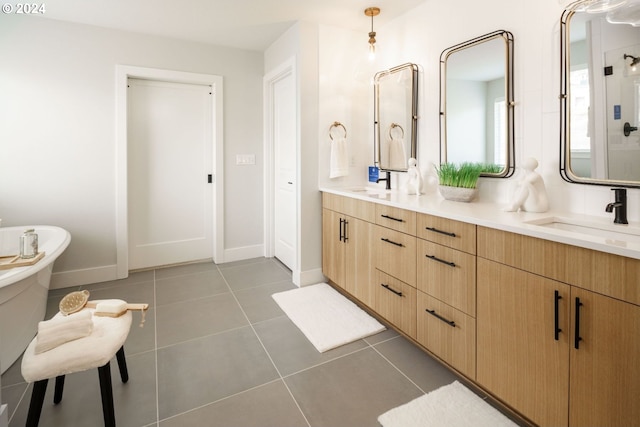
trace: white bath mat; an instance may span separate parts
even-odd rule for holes
[[[320,352],[324,352],[385,330],[386,328],[375,319],[326,283],[321,283],[314,285],[274,294],[271,296],[287,315],[316,348]]]
[[[442,387],[420,397],[404,405],[394,408],[379,416],[378,421],[384,427],[433,427],[437,426],[458,427],[516,427],[517,425],[466,387],[457,381]]]

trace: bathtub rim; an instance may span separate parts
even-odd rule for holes
[[[26,229],[32,228],[36,230],[49,230],[56,233],[54,239],[58,241],[55,250],[49,250],[48,246],[45,252],[45,256],[39,261],[32,266],[16,267],[5,271],[0,277],[0,289],[3,288],[37,273],[52,264],[66,249],[69,245],[71,240],[71,235],[67,230],[59,226],[45,225],[24,225],[20,226],[0,227],[0,233],[7,231],[18,231],[21,233]]]

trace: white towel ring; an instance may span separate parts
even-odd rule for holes
[[[347,131],[344,125],[341,123],[337,121],[330,126],[329,131],[329,136],[332,141],[333,141],[332,131],[334,128],[341,127],[344,131],[344,136],[345,140],[347,136]]]
[[[394,138],[392,134],[392,130],[395,128],[399,128],[401,132],[401,139],[404,139],[404,130],[399,124],[395,123],[391,123],[390,127],[388,132],[390,140],[394,140]]]

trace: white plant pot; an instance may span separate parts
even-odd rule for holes
[[[439,185],[439,191],[442,196],[447,200],[462,202],[470,202],[477,196],[478,190],[477,188],[469,188],[455,187]]]

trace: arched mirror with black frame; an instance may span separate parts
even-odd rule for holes
[[[514,141],[513,57],[514,41],[512,33],[504,30],[498,30],[453,46],[444,50],[440,57],[440,163],[478,163],[483,165],[484,170],[481,176],[502,178],[511,176],[515,168]]]
[[[560,145],[560,174],[566,181],[583,184],[632,187],[640,187],[640,95],[640,3],[621,0],[616,1],[588,0],[575,2],[567,6],[561,17]]]

